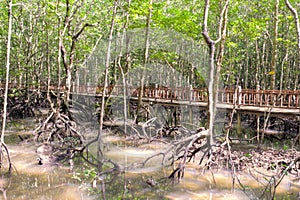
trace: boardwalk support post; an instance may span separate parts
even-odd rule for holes
[[[260,139],[260,132],[259,134],[260,130],[260,115],[257,115],[257,140],[259,143]]]
[[[242,133],[241,128],[241,113],[239,112],[237,112],[237,134],[240,135],[241,135],[241,131]]]

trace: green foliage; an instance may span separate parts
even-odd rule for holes
[[[77,70],[89,55],[99,37],[107,38],[111,20],[111,1],[90,0],[80,1],[69,1],[70,5],[69,13],[66,12],[66,1],[53,1],[25,0],[13,7],[13,15],[14,15],[11,56],[11,80],[13,81],[31,84],[42,82],[44,83],[47,77],[47,68],[50,64],[52,83],[57,81],[57,73],[58,61],[58,44],[59,32],[65,32],[63,42],[68,53],[71,49],[72,36],[82,28],[85,23],[94,25],[86,28],[76,42],[74,58],[74,64]],[[268,86],[268,77],[263,74],[270,71],[272,43],[270,39],[274,33],[273,22],[274,3],[267,0],[259,0],[249,1],[238,0],[230,2],[229,8],[227,34],[224,59],[221,71],[222,77],[226,84],[232,84],[236,78],[251,80],[248,87],[255,88],[254,78],[262,85]],[[161,28],[181,33],[187,37],[203,42],[202,33],[203,6],[205,2],[198,0],[174,0],[172,1],[154,1],[152,5],[152,15],[151,28]],[[276,75],[279,81],[280,72],[284,74],[285,83],[282,87],[293,87],[296,78],[299,73],[298,68],[299,56],[297,52],[296,28],[293,16],[286,7],[284,1],[280,1],[279,16],[278,55]],[[118,8],[118,13],[115,20],[115,36],[122,28],[126,19],[126,11],[129,15],[128,29],[141,28],[146,27],[146,19],[149,12],[149,0],[131,1],[130,8],[127,1],[120,1]],[[208,25],[212,38],[216,38],[221,9],[224,1],[211,0]],[[0,46],[5,47],[7,34],[7,1],[0,1]],[[176,67],[177,55],[172,52],[157,52],[151,55],[154,60],[164,59]],[[138,52],[132,52],[133,66],[142,62],[143,54]],[[1,66],[5,66],[6,54],[5,48],[0,48],[0,58]],[[65,27],[65,21],[66,13],[73,16],[69,25]],[[188,62],[183,71],[187,77],[191,75]],[[283,73],[280,66],[284,59],[288,50],[288,60],[284,64]],[[0,80],[3,80],[4,72],[0,67]],[[119,70],[111,69],[111,77],[116,77],[113,73]],[[291,0],[291,4],[297,9],[296,2]],[[246,65],[250,70],[246,73]],[[63,72],[60,78],[64,78]]]
[[[89,169],[84,170],[84,175],[86,178],[90,178],[94,179],[95,178],[97,174],[95,169],[93,168],[91,169],[87,170]]]
[[[82,183],[82,184],[89,183],[90,183],[97,178],[97,174],[96,169],[88,166],[89,165],[84,164],[81,169],[79,169],[73,174],[72,178]]]
[[[246,157],[249,158],[253,157],[252,156],[252,154],[248,153],[247,153],[243,155]]]

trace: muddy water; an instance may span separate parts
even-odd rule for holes
[[[38,165],[36,150],[39,144],[32,143],[20,142],[18,135],[21,135],[24,139],[30,134],[36,125],[36,121],[33,119],[27,119],[9,123],[7,129],[5,140],[7,143],[14,169],[12,176],[2,175],[0,177],[0,199],[33,200],[41,200],[64,199],[72,200],[89,199],[89,196],[80,188],[80,184],[74,180],[68,168],[60,166],[54,166]]]
[[[146,166],[142,168],[129,168],[126,174],[128,179],[140,177],[140,179],[145,181],[139,182],[136,186],[145,196],[152,197],[148,199],[162,199],[181,200],[190,199],[194,200],[211,199],[225,199],[223,200],[232,199],[242,200],[245,199],[269,199],[271,193],[267,192],[263,195],[269,177],[261,177],[250,175],[247,173],[237,173],[236,176],[234,186],[231,172],[223,170],[214,171],[213,173],[203,173],[203,172],[196,163],[191,163],[186,167],[184,177],[179,183],[173,184],[169,184],[169,182],[163,182],[145,191],[142,189],[150,187],[145,183],[147,179],[152,178],[159,182],[161,177],[166,177],[171,173],[172,167],[167,167],[163,168],[161,165],[161,157],[157,157],[146,164]],[[127,146],[121,143],[121,145],[114,145],[119,138],[108,136],[105,141],[116,141],[112,144],[110,144],[110,149],[106,155],[111,158],[126,166],[130,166],[131,163],[136,163],[143,162],[146,157],[156,154],[167,147],[163,144],[146,144],[138,147]],[[300,194],[299,182],[293,184],[291,180],[285,178],[276,189],[276,199],[298,199]],[[160,191],[159,187],[167,189],[164,192]],[[154,196],[155,192],[159,194],[155,195]],[[239,180],[241,184],[237,181]]]
[[[245,174],[239,174],[238,177],[246,189],[244,191],[236,181],[234,190],[232,186],[232,175],[226,171],[219,171],[212,173],[207,173],[204,175],[197,165],[192,163],[186,167],[184,179],[179,183],[172,184],[169,180],[162,178],[168,176],[173,168],[161,166],[161,156],[151,160],[143,167],[137,167],[136,163],[143,162],[146,157],[156,154],[167,146],[161,143],[153,144],[146,144],[137,146],[127,145],[122,138],[114,136],[107,136],[103,139],[108,143],[109,147],[105,154],[109,158],[128,168],[127,173],[116,175],[116,178],[105,185],[107,199],[168,199],[175,200],[196,199],[258,199],[264,190],[263,184],[255,180],[255,177]],[[7,199],[68,199],[72,200],[83,199],[102,199],[101,192],[89,191],[91,185],[81,182],[79,182],[72,178],[74,173],[68,167],[56,166],[41,166],[37,164],[36,155],[35,151],[38,145],[31,143],[19,143],[19,139],[16,135],[16,132],[25,134],[34,128],[35,121],[22,122],[8,130],[6,140],[9,144],[9,148],[14,166],[17,170],[10,179],[4,177],[0,178],[0,189],[7,187],[6,193]],[[300,191],[298,184],[285,179],[277,189],[277,199],[297,199]],[[0,199],[5,199],[4,193],[0,193]],[[91,152],[95,151],[95,147],[91,146]],[[155,183],[149,185],[149,180]]]
[[[6,177],[0,179],[1,187],[8,187],[6,193],[7,199],[22,199],[26,200],[31,199],[68,199],[72,200],[83,199],[87,199],[88,195],[85,195],[84,191],[80,190],[77,183],[71,178],[71,174],[67,168],[60,167],[54,166],[44,166],[38,165],[36,158],[35,149],[36,149],[35,145],[29,144],[16,145],[10,144],[8,147],[10,151],[11,157],[14,167],[16,170],[10,178]],[[5,199],[5,195],[1,195],[0,199]]]

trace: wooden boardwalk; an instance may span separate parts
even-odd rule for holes
[[[235,109],[238,111],[260,113],[266,113],[290,115],[300,115],[300,90],[255,90],[238,88],[236,89],[219,89],[217,108],[220,109],[231,110]],[[159,86],[145,86],[143,94],[143,101],[164,104],[180,106],[181,105],[186,105],[202,107],[207,107],[208,97],[207,89],[201,89],[189,87],[182,87],[174,88]],[[73,86],[72,91],[73,95],[101,97],[103,93],[103,87],[81,86]],[[124,86],[111,86],[106,89],[107,97],[118,98],[122,98],[124,95]],[[129,87],[125,87],[125,94],[127,98],[134,101],[138,99],[139,88]],[[39,87],[39,90],[46,91],[47,87]],[[49,89],[53,90],[57,90],[56,86],[50,86]],[[64,87],[59,90],[63,91]],[[14,87],[12,84],[10,87]]]
[[[291,90],[255,90],[236,88],[238,89],[219,89],[217,108],[220,109],[231,110],[235,109],[238,111],[258,113],[266,113],[290,115],[300,115],[300,90],[293,91]],[[188,105],[202,107],[207,107],[208,97],[207,89],[201,89],[189,87],[179,88],[172,88],[157,86],[149,86],[144,88],[143,101],[164,104],[181,106],[179,105]],[[99,87],[95,88],[91,87],[75,87],[74,92],[81,95],[101,96],[102,94],[103,88]],[[110,97],[121,98],[124,96],[124,86],[115,86],[113,87],[108,87],[106,92]],[[132,100],[137,100],[139,92],[139,88],[134,88],[126,87],[126,97]]]

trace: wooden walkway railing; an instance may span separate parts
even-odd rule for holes
[[[238,105],[256,106],[265,107],[291,108],[300,108],[300,92],[299,90],[295,91],[291,90],[251,90],[247,89],[249,90],[221,90],[219,94],[221,99],[220,102],[225,103],[235,103]]]
[[[219,103],[232,104],[248,106],[268,107],[285,108],[300,108],[300,90],[292,91],[294,90],[262,90],[240,89],[220,89],[218,99]],[[206,89],[202,89],[187,87],[171,88],[158,86],[156,87],[145,87],[143,95],[144,98],[149,98],[171,100],[185,101],[202,102],[208,102],[208,94]],[[94,87],[79,87],[78,93],[83,93],[96,94],[101,94],[103,89],[102,87],[92,88]],[[106,93],[107,94],[118,96],[123,96],[123,86],[114,86],[112,87],[108,87]],[[137,97],[139,93],[139,88],[126,87],[126,96]]]
[[[292,91],[294,90],[259,90],[243,89],[240,88],[236,89],[219,89],[218,103],[236,105],[264,107],[268,107],[298,109],[300,108],[300,90]],[[144,89],[143,98],[169,100],[197,102],[208,102],[208,94],[206,89],[201,89],[189,87],[182,87],[172,88],[160,86],[146,86]],[[103,87],[83,86],[73,86],[72,91],[77,94],[84,95],[96,95],[101,96],[103,91]],[[106,94],[117,96],[123,96],[124,86],[109,86],[107,89]],[[139,88],[126,87],[126,96],[131,97],[137,97],[139,93]],[[47,90],[47,86],[40,86],[39,89],[45,91]],[[49,86],[51,90],[57,90],[57,87],[53,86]],[[10,87],[21,87],[11,84],[10,84]],[[61,91],[65,90],[62,86]]]

